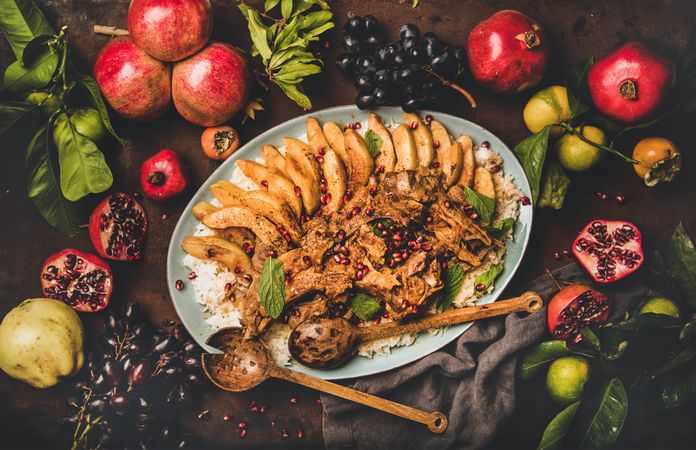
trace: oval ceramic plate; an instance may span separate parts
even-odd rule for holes
[[[265,132],[242,147],[220,166],[197,191],[183,212],[173,234],[169,247],[167,265],[168,284],[175,308],[181,320],[196,341],[207,350],[214,351],[205,345],[206,338],[214,331],[205,321],[206,316],[202,305],[197,303],[192,288],[178,291],[173,288],[176,279],[185,279],[189,271],[183,264],[184,253],[180,246],[183,239],[193,233],[198,223],[191,211],[196,202],[213,200],[208,188],[211,184],[222,179],[230,179],[235,169],[235,161],[239,159],[253,159],[260,156],[259,150],[263,144],[279,145],[284,135],[305,139],[305,121],[308,116],[313,116],[321,122],[333,121],[341,125],[348,122],[366,121],[368,113],[351,106],[340,106],[319,111],[290,120]],[[435,336],[423,332],[412,345],[392,348],[390,355],[371,358],[356,357],[342,367],[326,371],[314,370],[295,363],[290,368],[326,379],[339,379],[360,377],[393,369],[416,360],[439,349],[459,336],[470,327],[470,323],[450,327]],[[471,137],[476,145],[484,141],[489,141],[492,149],[499,153],[504,162],[504,170],[513,176],[516,183],[525,195],[529,195],[530,189],[522,168],[514,155],[501,140],[485,129],[469,121],[443,113],[422,111],[421,115],[431,114],[447,128],[453,136],[465,133]],[[481,298],[480,303],[489,303],[495,301],[514,275],[521,261],[527,245],[531,229],[533,207],[522,207],[514,231],[514,239],[507,242],[504,271],[496,281],[494,292]],[[402,110],[396,106],[374,110],[386,123],[402,121]]]

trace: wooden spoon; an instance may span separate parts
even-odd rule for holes
[[[509,314],[515,312],[526,312],[533,313],[539,311],[543,305],[542,299],[535,292],[526,292],[520,296],[506,300],[448,311],[423,317],[407,323],[390,322],[361,328],[356,327],[349,321],[343,318],[334,318],[315,316],[304,321],[296,326],[288,340],[289,350],[294,359],[307,366],[319,369],[328,369],[336,367],[350,359],[356,354],[358,346],[362,342],[409,333],[419,332],[428,329],[457,324],[479,319]]]
[[[256,339],[243,339],[243,329],[236,327],[220,329],[207,339],[207,344],[221,350],[223,354],[202,353],[202,366],[205,374],[214,384],[222,389],[234,392],[245,391],[254,387],[271,377],[283,379],[395,415],[410,420],[427,425],[428,429],[435,433],[443,433],[447,427],[448,421],[445,415],[440,412],[427,412],[381,398],[315,377],[279,366],[272,360],[264,343]]]

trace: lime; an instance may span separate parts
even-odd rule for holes
[[[579,400],[582,396],[586,382],[588,381],[590,371],[590,367],[588,359],[580,356],[567,356],[555,360],[550,366],[548,370],[546,383],[547,389],[552,399],[556,402],[563,405],[567,405]]]
[[[41,105],[40,111],[42,116],[47,118],[60,107],[60,99],[55,95],[49,92],[43,91],[37,91],[29,94],[25,99],[27,102],[38,105]]]
[[[532,133],[536,133],[542,130],[545,126],[567,120],[571,117],[571,113],[566,88],[562,86],[552,86],[538,92],[532,96],[525,106],[523,113],[523,118],[527,127]],[[561,129],[555,126],[552,130],[552,134],[556,134],[560,133]]]
[[[680,312],[676,303],[671,299],[664,297],[654,297],[642,304],[638,311],[638,314],[651,313],[666,315],[679,319],[680,317]]]
[[[87,137],[96,142],[100,141],[104,137],[106,130],[103,124],[100,114],[95,108],[87,107],[80,107],[69,111],[70,121],[77,132]],[[56,121],[55,126],[55,134],[58,135],[62,132],[62,128],[66,125],[66,114],[61,114]]]
[[[589,143],[582,140],[578,135],[568,133],[562,136],[556,144],[556,149],[559,162],[565,169],[575,172],[582,172],[596,166],[604,157],[604,151]],[[591,126],[576,127],[575,130],[587,139],[595,143],[602,145],[606,145],[606,138],[604,133],[601,129]]]

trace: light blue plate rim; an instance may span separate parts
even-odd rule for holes
[[[280,144],[282,136],[298,136],[304,134],[306,118],[312,116],[322,121],[334,121],[340,124],[366,120],[370,111],[379,114],[386,123],[392,121],[401,122],[402,110],[397,107],[385,107],[363,112],[353,105],[343,105],[312,112],[295,118],[269,129],[244,145],[218,167],[199,188],[183,211],[171,237],[167,258],[167,283],[174,307],[183,324],[195,340],[207,351],[216,351],[204,343],[213,330],[205,323],[204,307],[196,302],[192,288],[186,287],[180,291],[173,288],[177,279],[185,280],[188,272],[182,262],[185,254],[179,245],[183,238],[193,233],[198,222],[191,213],[193,206],[200,201],[209,201],[213,198],[208,189],[211,184],[219,180],[231,178],[236,159],[252,159],[258,157],[261,146],[268,143]],[[441,348],[454,340],[470,327],[472,322],[449,327],[434,336],[423,332],[412,345],[392,348],[390,355],[371,358],[357,357],[341,367],[331,370],[316,370],[294,363],[292,369],[329,380],[356,378],[380,373],[397,368],[421,358]],[[512,175],[518,187],[525,195],[529,196],[530,186],[522,168],[512,151],[495,135],[477,124],[449,114],[433,111],[420,111],[422,116],[430,114],[445,125],[452,135],[469,134],[476,145],[485,140],[491,142],[491,149],[500,154],[506,174]],[[496,282],[494,291],[482,297],[478,302],[484,304],[496,301],[511,280],[519,266],[526,251],[532,228],[533,208],[521,206],[512,241],[508,240],[504,262],[506,267]]]

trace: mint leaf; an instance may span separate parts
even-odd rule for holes
[[[373,159],[379,155],[381,147],[383,142],[381,138],[376,133],[371,130],[368,130],[365,135],[365,141],[369,152]]]
[[[474,283],[474,291],[477,296],[481,296],[485,294],[488,289],[492,286],[496,278],[503,272],[504,268],[504,263],[501,263],[491,266],[489,270],[479,275],[476,279]],[[480,290],[475,288],[480,285],[484,285],[484,288]]]
[[[463,283],[465,273],[463,269],[460,265],[449,265],[442,275],[444,287],[440,295],[440,299],[437,308],[440,312],[449,309],[459,293],[460,290]]]
[[[461,185],[464,190],[467,200],[471,206],[475,209],[483,223],[490,223],[495,209],[495,201],[491,198],[485,196],[479,193],[465,185]]]
[[[363,320],[369,320],[378,312],[382,309],[381,305],[375,298],[363,293],[358,293],[351,299],[351,308],[357,317]]]
[[[260,303],[270,317],[277,318],[282,314],[285,304],[285,300],[284,269],[281,262],[277,259],[272,257],[265,260],[259,284],[259,291]]]
[[[506,236],[508,231],[512,229],[516,221],[515,219],[511,218],[505,218],[499,223],[495,225],[489,225],[486,229],[489,235],[497,239],[501,239]]]

